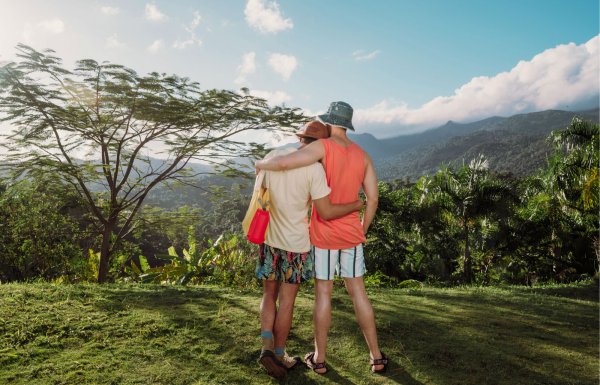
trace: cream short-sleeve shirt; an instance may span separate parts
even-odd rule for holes
[[[327,184],[325,173],[323,167],[319,162],[311,165],[295,169],[283,171],[267,171],[265,175],[264,184],[269,190],[271,202],[269,207],[270,213],[270,220],[266,235],[265,243],[270,246],[292,252],[306,252],[310,250],[310,243],[308,221],[308,212],[311,201],[322,198],[329,195],[331,191]],[[292,148],[272,150],[265,158],[269,158],[273,156],[288,154],[297,150]]]

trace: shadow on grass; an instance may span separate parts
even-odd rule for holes
[[[328,365],[328,372],[324,375],[312,373],[312,370],[304,366],[295,369],[289,372],[287,378],[278,382],[280,384],[321,384],[325,382],[341,385],[356,385],[357,383],[345,377],[340,372],[330,365]],[[408,373],[401,368],[399,368],[392,362],[387,372],[383,374],[371,374],[367,373],[367,376],[371,376],[373,383],[392,383],[398,383],[404,385],[423,385],[423,383],[417,381]]]
[[[599,300],[599,281],[595,281],[588,284],[582,284],[578,286],[548,287],[526,287],[518,288],[516,287],[512,290],[527,294],[531,293],[559,297],[574,299],[579,300],[584,300],[598,302]]]
[[[213,287],[167,287],[150,285],[148,286],[134,287],[130,290],[110,290],[103,294],[103,300],[94,304],[98,310],[117,316],[124,315],[139,325],[141,337],[147,341],[148,346],[159,350],[161,355],[169,358],[186,369],[188,373],[180,375],[186,380],[179,380],[182,384],[195,383],[203,384],[214,380],[219,383],[253,383],[253,379],[256,375],[267,377],[256,362],[259,354],[255,349],[260,346],[259,335],[258,300],[256,293],[241,292]]]
[[[343,289],[335,291],[332,303],[334,311],[328,351],[329,373],[323,378],[302,367],[290,372],[285,384],[391,384],[418,385],[433,383],[437,385],[493,384],[597,384],[598,328],[597,288],[589,287],[509,288],[405,291],[381,290],[370,294],[377,320],[380,346],[390,359],[389,371],[382,376],[369,373],[368,350],[355,318],[351,300]],[[61,379],[82,376],[80,383],[109,383],[108,378],[123,383],[149,383],[179,385],[215,383],[276,384],[256,362],[260,346],[258,310],[261,290],[241,291],[211,287],[179,287],[123,285],[50,287],[19,286],[6,297],[5,339],[19,348],[8,352],[16,356],[5,362],[14,373],[1,379],[29,381],[17,383],[61,383]],[[312,293],[301,292],[297,302],[289,348],[292,353],[312,350]]]
[[[336,384],[345,385],[355,385],[355,383],[341,376],[338,371],[333,368],[329,366],[327,374],[324,375],[312,374],[310,369],[306,367],[295,369],[288,374],[288,378],[286,382],[289,383],[292,378],[294,383],[305,384],[318,384],[323,382],[320,380],[326,379]]]
[[[528,291],[519,289],[505,293],[482,296],[475,291],[472,296],[466,293],[430,291],[413,295],[408,294],[401,303],[375,302],[380,337],[384,349],[390,345],[396,354],[405,354],[407,360],[419,371],[425,371],[435,384],[512,384],[516,382],[522,384],[596,384],[593,374],[597,368],[598,345],[598,322],[597,303],[570,301],[573,293],[568,290],[538,291],[545,295],[554,296],[558,293],[564,294],[556,298],[544,298],[539,302],[527,295]],[[577,290],[577,298],[589,298],[590,288]]]

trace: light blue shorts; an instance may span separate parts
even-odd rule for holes
[[[313,246],[314,266],[314,278],[324,280],[333,280],[335,274],[336,275],[346,278],[360,277],[364,275],[366,271],[363,249],[363,245],[361,244],[354,247],[338,250],[323,249]]]

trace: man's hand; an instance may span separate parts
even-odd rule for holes
[[[363,208],[363,202],[359,200],[345,204],[331,204],[328,196],[319,199],[313,200],[316,209],[321,219],[326,220],[336,219],[349,214],[353,212],[358,211]]]
[[[352,211],[359,211],[363,208],[364,204],[364,202],[360,199],[354,202],[353,201],[354,206],[354,210]]]

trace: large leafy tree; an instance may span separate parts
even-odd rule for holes
[[[295,110],[282,107],[270,108],[264,100],[255,98],[247,94],[215,89],[202,90],[198,83],[177,76],[154,73],[143,76],[124,66],[81,59],[72,70],[65,69],[52,50],[40,52],[21,44],[16,48],[21,61],[0,67],[0,118],[13,126],[12,134],[4,138],[9,151],[8,164],[20,174],[54,171],[83,198],[90,214],[94,217],[100,238],[100,261],[98,282],[106,282],[111,258],[125,236],[135,229],[137,215],[147,194],[161,182],[184,181],[195,176],[188,172],[190,162],[203,162],[234,170],[236,166],[226,162],[233,156],[250,157],[263,150],[262,145],[240,141],[239,134],[255,130],[279,130],[293,127],[305,118]],[[160,163],[150,158],[160,152]]]

